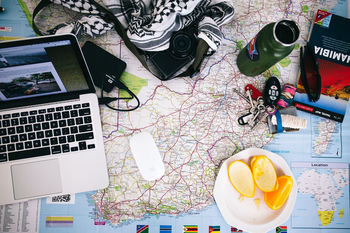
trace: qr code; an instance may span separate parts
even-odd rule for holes
[[[52,202],[70,202],[71,198],[71,195],[69,194],[64,195],[56,196],[52,197]]]
[[[66,194],[64,195],[52,196],[47,198],[47,203],[50,204],[74,204],[75,200],[75,195],[73,194]]]

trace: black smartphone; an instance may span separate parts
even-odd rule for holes
[[[86,61],[91,75],[95,85],[100,88],[103,88],[103,91],[109,92],[118,85],[120,78],[126,67],[126,63],[109,52],[90,41],[86,41],[82,47],[82,51],[84,55]]]

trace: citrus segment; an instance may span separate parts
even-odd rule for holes
[[[254,156],[251,161],[251,170],[253,174],[254,181],[258,188],[264,192],[269,192],[273,191],[278,188],[277,177],[275,169],[271,161],[265,156],[261,155],[262,156]]]
[[[254,197],[255,190],[255,186],[251,170],[245,162],[238,160],[231,163],[228,168],[228,173],[229,179],[234,188],[242,195],[248,197]]]
[[[279,185],[277,190],[270,192],[265,192],[264,197],[265,202],[267,206],[273,210],[277,210],[277,209],[281,208],[288,198],[291,191],[293,185],[293,181],[291,177],[289,176],[284,175],[279,177],[278,176],[278,181]]]
[[[250,167],[252,168],[254,164],[254,163],[259,156],[255,156],[251,158],[250,163]]]

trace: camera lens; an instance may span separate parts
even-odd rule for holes
[[[192,51],[193,43],[191,38],[190,35],[189,35],[185,33],[181,32],[173,35],[170,42],[170,51],[176,56],[183,58],[189,56]]]

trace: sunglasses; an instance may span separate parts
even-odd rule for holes
[[[301,76],[301,80],[307,94],[310,102],[315,102],[320,99],[321,87],[321,76],[319,72],[318,62],[312,49],[308,43],[306,46],[300,48],[300,60]]]

